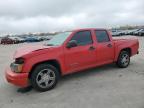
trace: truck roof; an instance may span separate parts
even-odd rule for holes
[[[75,29],[71,31],[75,31],[88,30],[107,30],[103,28],[78,28],[80,29]]]

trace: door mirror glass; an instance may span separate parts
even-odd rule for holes
[[[75,47],[78,46],[77,41],[76,40],[72,40],[68,42],[66,47],[69,48]]]

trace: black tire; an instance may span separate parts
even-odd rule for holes
[[[139,36],[142,36],[141,32],[140,34],[139,32]]]
[[[116,63],[118,67],[120,67],[120,68],[125,68],[128,67],[129,64],[130,63],[130,55],[128,51],[124,51],[124,50],[120,52],[117,62]],[[124,60],[125,60],[125,63],[124,63]],[[124,57],[125,57],[125,58]],[[125,60],[126,59],[126,60]]]
[[[38,91],[45,92],[43,91],[47,91],[53,89],[56,85],[58,81],[60,75],[59,74],[58,70],[53,65],[47,64],[41,64],[37,66],[36,66],[31,75],[30,80],[31,84],[35,90],[36,89]],[[52,84],[48,84],[47,86],[46,82],[50,83],[48,82],[50,82],[50,78],[53,78],[49,76],[52,75],[54,79],[54,80],[51,81]],[[46,81],[42,83],[41,81],[41,84],[39,84],[40,80],[46,80]],[[47,76],[49,77],[47,79],[43,77],[45,76],[43,75]],[[44,71],[48,71],[46,72],[44,74]],[[48,72],[50,71],[53,73]]]

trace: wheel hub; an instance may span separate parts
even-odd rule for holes
[[[49,79],[49,75],[45,74],[44,74],[41,79],[44,81],[48,81]]]
[[[124,54],[122,58],[122,64],[124,65],[128,65],[129,61],[129,56],[126,54]]]
[[[46,88],[52,85],[55,81],[55,75],[54,71],[53,71],[49,69],[43,69],[45,70],[41,70],[38,74],[36,80],[36,81],[38,85],[39,86],[43,88]]]

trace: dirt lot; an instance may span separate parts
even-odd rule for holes
[[[74,74],[63,77],[60,81],[55,89],[50,91],[41,93],[34,90],[25,93],[21,93],[17,92],[18,88],[14,86],[7,83],[4,76],[4,71],[6,66],[9,65],[12,59],[12,56],[16,48],[17,48],[23,45],[24,44],[14,45],[0,45],[0,71],[1,69],[0,76],[0,108],[56,108],[95,108],[144,108],[144,37],[139,37],[140,45],[140,54],[135,56],[131,58],[131,62],[128,68],[124,69],[117,68],[114,64],[101,67],[88,70],[84,72]]]

